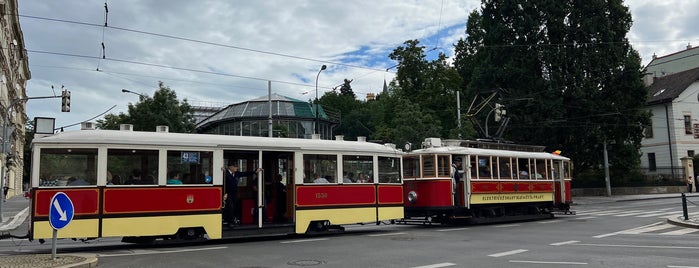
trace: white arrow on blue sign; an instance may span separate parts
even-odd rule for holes
[[[72,202],[66,194],[62,192],[57,192],[52,198],[50,202],[49,222],[52,227],[57,230],[63,228],[69,224],[73,218],[74,214],[74,207]]]

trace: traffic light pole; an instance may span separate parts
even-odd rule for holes
[[[27,101],[33,99],[61,98],[63,96],[43,96],[39,97],[34,97],[20,98],[12,100],[8,106],[4,110],[4,117],[2,131],[2,147],[1,145],[3,159],[7,159],[8,155],[7,151],[8,149],[7,145],[8,141],[8,124],[11,112],[13,107],[19,103],[23,101]],[[3,222],[3,204],[5,197],[4,188],[9,186],[9,180],[7,181],[8,185],[4,185],[7,176],[7,161],[4,161],[0,167],[0,189],[3,191],[0,191],[0,210],[0,222]]]

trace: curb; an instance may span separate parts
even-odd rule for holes
[[[70,268],[78,267],[83,268],[92,268],[97,267],[98,259],[96,254],[85,254],[77,253],[75,254],[57,254],[55,260],[51,259],[51,254],[18,255],[0,256],[0,266],[5,267],[47,267]]]
[[[682,220],[683,216],[674,216],[667,219],[667,223],[674,225],[675,225],[688,228],[694,228],[699,229],[699,223],[688,221]]]

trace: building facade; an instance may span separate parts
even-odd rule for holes
[[[275,94],[265,96],[239,103],[230,105],[224,108],[196,124],[196,132],[210,134],[248,136],[270,136],[270,123],[273,137],[303,138],[312,138],[313,134],[317,133],[321,139],[330,139],[334,137],[333,130],[339,122],[339,114],[307,102]],[[318,125],[316,133],[316,124]]]
[[[24,161],[23,155],[25,139],[25,126],[27,121],[26,110],[26,83],[31,77],[28,65],[27,53],[24,45],[23,34],[19,24],[17,0],[0,1],[0,13],[4,15],[0,16],[0,46],[2,46],[2,53],[0,53],[0,112],[2,116],[3,127],[2,136],[2,146],[3,150],[0,164],[2,168],[2,187],[8,187],[7,196],[9,197],[23,193],[23,185],[22,181]]]

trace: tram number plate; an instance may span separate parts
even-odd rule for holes
[[[326,193],[316,193],[315,195],[316,199],[326,199],[328,196],[328,194]]]

